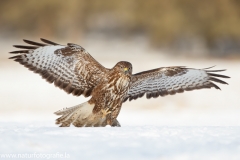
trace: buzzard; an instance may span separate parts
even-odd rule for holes
[[[14,47],[22,49],[17,51],[9,52],[12,54],[16,54],[18,55],[9,58],[18,62],[34,72],[39,74],[50,83],[54,83],[58,87],[68,93],[77,96],[83,95],[83,96],[87,97],[91,96],[90,100],[84,103],[55,112],[56,115],[62,115],[55,122],[62,127],[69,127],[71,124],[77,127],[103,127],[107,125],[120,127],[120,124],[117,119],[119,113],[123,102],[143,97],[145,94],[148,99],[168,95],[172,95],[176,93],[198,89],[214,87],[212,88],[220,89],[214,82],[224,84],[228,84],[218,78],[230,78],[227,76],[215,73],[226,70],[210,70],[210,68],[200,69],[188,68],[180,66],[163,67],[142,72],[136,74],[132,74],[132,67],[131,63],[124,61],[120,61],[111,69],[106,68],[99,63],[82,47],[73,43],[69,43],[66,45],[61,45],[45,39],[41,39],[42,43],[35,42],[27,40],[22,40],[29,45],[24,46],[22,45],[14,45]]]

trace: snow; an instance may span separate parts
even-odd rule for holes
[[[0,159],[6,159],[5,154],[22,154],[35,155],[44,154],[46,159],[59,159],[59,155],[67,155],[66,159],[102,159],[106,160],[111,159],[151,159],[155,160],[162,159],[179,160],[192,159],[196,160],[201,159],[240,159],[240,103],[239,99],[240,95],[240,76],[239,71],[240,65],[239,60],[201,59],[189,59],[178,57],[169,57],[163,54],[155,54],[158,52],[147,48],[147,45],[118,42],[116,43],[112,41],[105,44],[96,40],[96,42],[91,41],[80,44],[89,51],[95,59],[99,60],[101,64],[110,68],[117,62],[121,60],[126,60],[132,63],[134,73],[162,66],[185,66],[197,68],[202,68],[217,65],[216,69],[229,69],[223,73],[233,78],[226,80],[230,85],[219,85],[223,91],[213,89],[209,90],[201,90],[183,93],[149,100],[142,98],[135,101],[124,103],[118,119],[122,126],[121,128],[77,128],[73,127],[67,128],[59,128],[54,123],[57,116],[52,113],[66,107],[71,107],[89,100],[83,97],[75,97],[67,94],[48,83],[39,76],[29,71],[11,60],[6,60],[9,54],[1,54],[0,61]],[[2,53],[6,53],[13,50],[10,45],[19,43],[17,42],[4,42]],[[51,154],[55,155],[55,158],[46,156]],[[38,157],[35,159],[42,159]]]
[[[103,128],[76,128],[72,127],[68,128],[60,128],[43,124],[36,125],[35,123],[30,124],[16,123],[1,123],[0,131],[1,137],[0,142],[1,154],[6,153],[21,153],[52,154],[56,153],[69,155],[70,159],[103,159],[107,160],[116,159],[175,159],[179,160],[184,159],[239,159],[240,155],[240,127],[198,127],[150,126],[126,126],[119,128],[113,128],[109,127]]]

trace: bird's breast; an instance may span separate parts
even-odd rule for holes
[[[113,91],[113,94],[121,95],[128,91],[130,84],[130,78],[126,77],[117,77],[115,78],[110,80],[107,84],[107,90],[109,90]]]

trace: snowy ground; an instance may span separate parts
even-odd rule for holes
[[[3,47],[1,51],[0,62],[0,153],[0,159],[6,159],[5,154],[10,154],[22,156],[35,156],[36,160],[42,155],[44,159],[51,158],[59,159],[60,155],[75,159],[183,159],[240,159],[240,103],[239,99],[240,95],[240,60],[198,59],[187,59],[183,57],[172,57],[161,54],[156,54],[158,51],[151,50],[143,41],[130,42],[126,41],[113,41],[106,43],[91,40],[83,42],[83,46],[98,60],[105,66],[111,68],[117,61],[124,60],[132,62],[134,73],[145,70],[162,66],[171,66],[176,65],[201,68],[217,65],[216,69],[229,69],[224,73],[232,78],[226,81],[231,85],[218,85],[222,88],[222,92],[214,89],[194,91],[185,93],[148,100],[144,98],[131,102],[124,103],[118,119],[123,127],[119,128],[76,128],[72,127],[68,128],[59,128],[54,125],[54,120],[58,117],[52,113],[63,108],[73,106],[88,100],[82,97],[75,97],[67,94],[42,80],[38,75],[34,74],[18,64],[10,60],[6,60],[8,56],[7,52],[12,51],[11,44],[19,44],[19,41],[2,43]]]
[[[240,159],[240,127],[175,127],[153,126],[127,126],[119,128],[64,128],[59,128],[51,126],[31,124],[32,125],[1,123],[0,131],[1,137],[0,144],[1,152],[0,156],[6,157],[7,153],[16,154],[22,154],[22,156],[36,156],[51,159],[51,156],[58,155],[67,156],[62,159],[103,159],[107,160],[116,159],[160,159],[174,159],[179,160],[184,159],[193,159],[197,160],[208,159],[220,160],[233,159]]]

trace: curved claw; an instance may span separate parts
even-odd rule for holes
[[[105,109],[101,109],[102,117],[102,119],[106,117],[109,113],[110,113],[112,112],[108,110],[110,109],[108,107],[105,111]]]

